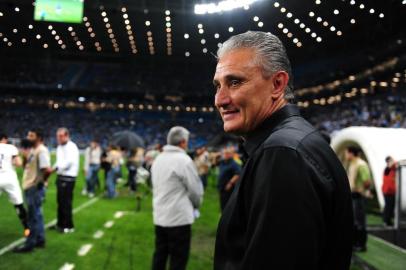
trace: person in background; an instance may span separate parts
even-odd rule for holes
[[[354,227],[353,250],[357,252],[362,252],[366,251],[367,236],[366,225],[366,199],[370,194],[371,177],[370,170],[367,163],[360,157],[361,151],[358,147],[351,146],[346,149],[345,156],[348,163],[346,168],[351,190],[353,206],[354,222]]]
[[[145,153],[144,160],[145,168],[150,174],[151,168],[151,167],[155,159],[162,151],[162,146],[160,143],[156,143],[153,147],[153,148],[149,150]],[[152,186],[151,181],[151,177],[148,177],[147,180],[147,184],[150,188]]]
[[[107,177],[108,173],[111,168],[111,164],[107,161],[107,155],[110,150],[110,146],[107,147],[107,148],[103,150],[101,157],[101,167],[103,171],[104,179],[104,188],[106,192],[107,190]]]
[[[209,155],[208,151],[207,151],[205,146],[202,146],[196,149],[196,155],[194,159],[195,164],[197,168],[199,175],[203,184],[204,190],[207,186],[208,176],[210,166]]]
[[[28,225],[28,219],[27,212],[23,204],[23,197],[22,193],[16,172],[14,167],[22,167],[22,161],[19,155],[18,149],[13,145],[8,143],[8,136],[4,133],[0,133],[0,194],[4,191],[8,196],[10,201],[14,206],[18,217],[24,229],[24,236],[27,238],[30,232]]]
[[[162,152],[162,147],[160,143],[156,143],[153,148],[147,151],[145,155],[145,165],[146,169],[150,171],[152,164],[157,156]]]
[[[397,165],[394,159],[390,156],[385,158],[386,166],[384,170],[383,176],[383,180],[382,191],[384,196],[385,204],[383,214],[383,220],[386,226],[393,226],[393,222],[395,206],[396,182],[396,173]]]
[[[57,188],[57,220],[56,229],[63,233],[70,233],[74,232],[74,225],[72,215],[73,194],[75,183],[79,170],[79,162],[80,156],[78,147],[70,138],[69,130],[63,127],[57,130],[56,136],[58,144],[56,151],[56,162],[54,166],[54,170],[57,174],[57,178],[56,182]]]
[[[47,186],[47,180],[52,171],[50,163],[50,156],[48,148],[43,143],[44,136],[42,130],[38,129],[31,129],[28,133],[27,138],[32,146],[22,149],[24,170],[22,184],[28,208],[28,224],[30,231],[30,233],[23,245],[16,247],[13,251],[17,253],[23,253],[30,252],[35,248],[45,248],[45,230],[43,218],[42,207],[45,186]]]
[[[188,156],[186,152],[189,139],[189,131],[184,128],[179,126],[172,127],[167,136],[167,145],[163,147],[163,152],[157,156],[152,165],[151,169],[153,192],[153,220],[155,227],[155,251],[153,257],[152,270],[166,270],[167,259],[169,262],[169,269],[176,270],[182,270],[186,269],[188,259],[190,250],[191,234],[191,225],[195,220],[194,210],[199,208],[202,202],[203,192],[203,187],[193,160]]]
[[[131,192],[135,192],[137,188],[136,177],[137,177],[138,157],[137,152],[137,148],[131,150],[129,155],[127,161],[126,165],[128,170],[128,185],[131,191]]]
[[[85,151],[84,164],[84,170],[86,178],[86,187],[81,194],[85,195],[87,194],[90,198],[94,197],[96,184],[98,181],[98,174],[100,167],[102,152],[102,150],[97,140],[92,140],[89,147],[87,147]]]
[[[222,158],[219,164],[218,188],[220,196],[220,206],[222,213],[230,198],[235,186],[239,179],[241,171],[241,167],[234,159],[234,155],[235,151],[233,146],[228,146],[222,149]]]
[[[116,186],[117,180],[120,175],[121,172],[122,156],[121,152],[119,148],[115,146],[110,146],[110,148],[105,159],[110,165],[110,169],[108,170],[106,178],[107,196],[108,198],[112,198],[116,197]]]

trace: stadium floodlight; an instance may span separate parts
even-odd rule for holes
[[[200,14],[198,15],[207,14],[220,13],[226,11],[230,11],[239,8],[243,8],[248,7],[255,2],[259,1],[261,0],[225,0],[217,3],[197,4],[194,6],[194,10],[195,14]]]

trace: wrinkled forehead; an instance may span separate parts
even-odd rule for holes
[[[250,48],[242,48],[238,49],[235,49],[225,53],[219,58],[216,68],[215,74],[215,78],[223,74],[231,72],[246,72],[254,68],[258,67],[256,59],[256,54],[254,50]]]

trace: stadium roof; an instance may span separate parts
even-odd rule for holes
[[[315,58],[325,58],[334,55],[375,47],[382,48],[391,40],[405,43],[405,28],[406,1],[402,0],[383,1],[337,0],[304,0],[300,1],[280,0],[238,1],[245,3],[252,3],[233,10],[210,14],[195,14],[195,4],[208,3],[215,0],[205,1],[177,0],[166,1],[150,0],[146,1],[114,0],[84,1],[83,23],[78,24],[34,21],[34,2],[25,0],[15,1],[0,0],[0,53],[18,53],[23,52],[37,54],[73,55],[78,57],[91,55],[100,56],[168,57],[187,59],[206,59],[210,53],[214,53],[224,40],[234,34],[252,30],[269,31],[279,36],[286,46],[289,54],[293,61],[308,62]]]

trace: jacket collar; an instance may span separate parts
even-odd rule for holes
[[[163,147],[163,151],[166,152],[180,152],[185,153],[185,150],[177,146],[171,145],[166,145]]]
[[[246,152],[247,152],[248,156],[252,156],[255,151],[269,136],[272,132],[281,122],[290,117],[295,116],[300,116],[299,110],[297,106],[292,104],[288,104],[283,107],[275,112],[263,122],[253,131],[251,131],[248,135],[244,136],[245,140],[243,145]]]

